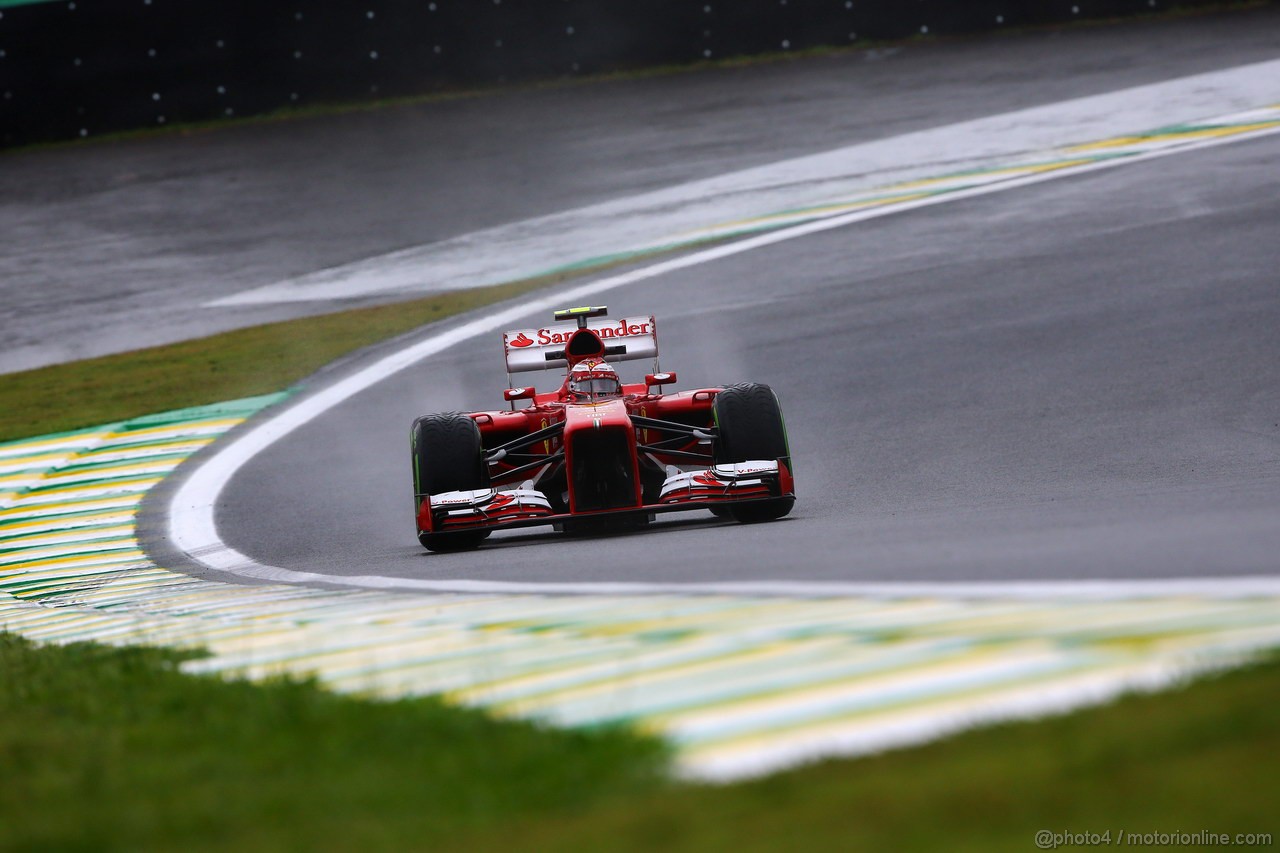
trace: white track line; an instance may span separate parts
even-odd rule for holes
[[[169,538],[174,546],[207,568],[252,579],[291,583],[322,583],[369,588],[394,588],[448,592],[617,594],[688,593],[798,595],[1026,595],[1033,589],[1037,595],[1131,596],[1168,593],[1175,587],[1194,594],[1254,595],[1280,592],[1280,577],[1261,577],[1176,580],[1171,579],[991,584],[842,584],[785,580],[724,584],[531,583],[455,580],[429,580],[374,576],[341,576],[299,571],[261,564],[226,544],[218,533],[214,513],[219,497],[236,472],[266,448],[363,390],[431,356],[478,335],[499,332],[528,315],[545,312],[642,281],[788,241],[885,216],[986,195],[1058,179],[1280,132],[1278,128],[1235,136],[1207,139],[1172,148],[1033,175],[889,206],[857,211],[787,228],[672,259],[547,296],[538,297],[421,340],[308,397],[302,398],[228,442],[203,462],[177,489],[169,506]]]

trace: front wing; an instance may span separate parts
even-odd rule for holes
[[[794,496],[794,481],[786,458],[714,466],[707,469],[684,471],[670,467],[656,503],[617,509],[572,513],[556,513],[547,498],[528,481],[513,488],[494,488],[448,492],[429,496],[421,502],[418,513],[418,529],[425,533],[516,528],[558,523],[566,520],[716,508]]]

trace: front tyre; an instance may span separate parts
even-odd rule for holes
[[[483,455],[480,431],[473,419],[461,413],[444,413],[419,417],[414,421],[411,432],[411,444],[416,514],[423,496],[445,492],[488,488],[490,484],[487,468]],[[418,532],[420,545],[431,551],[454,551],[476,548],[489,534],[489,530],[440,533]]]
[[[716,464],[728,464],[759,460],[773,460],[790,456],[788,440],[781,408],[776,396],[768,385],[745,383],[726,387],[716,395],[712,409],[717,431],[713,454]],[[720,508],[737,521],[746,523],[772,520],[788,515],[796,501],[792,495],[734,506]]]

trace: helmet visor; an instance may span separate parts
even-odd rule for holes
[[[620,383],[616,378],[610,377],[603,378],[592,378],[575,380],[570,383],[570,390],[576,394],[588,395],[592,398],[611,395],[617,395],[621,393]]]

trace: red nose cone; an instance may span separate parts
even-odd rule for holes
[[[535,341],[522,332],[515,338],[509,342],[511,346],[521,348],[529,346],[533,344]]]

